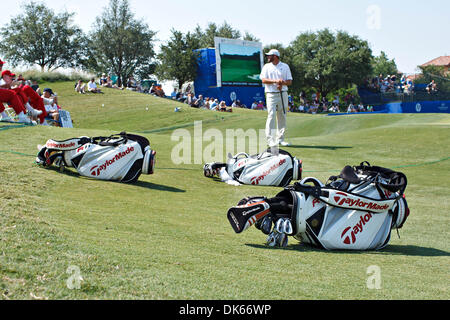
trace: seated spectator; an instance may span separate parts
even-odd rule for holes
[[[305,108],[304,104],[300,103],[300,106],[299,104],[297,111],[298,109],[298,112],[304,113],[305,112]]]
[[[357,112],[353,104],[351,103],[350,103],[347,109],[347,113],[353,113]]]
[[[178,92],[177,91],[176,100],[181,102],[185,102],[186,98],[187,100],[187,95],[186,93],[182,93],[181,90]]]
[[[57,121],[59,120],[59,110],[61,109],[58,105],[57,96],[52,90],[51,88],[45,88],[43,91],[42,100],[43,98],[45,108],[47,113],[47,115],[46,119]]]
[[[32,83],[31,87],[37,94],[41,95],[41,89],[40,91],[39,85],[36,80],[33,80]]]
[[[165,97],[165,93],[162,88],[161,85],[155,84],[153,85],[152,85],[149,92],[154,95],[160,97]]]
[[[107,82],[107,78],[105,73],[103,73],[99,80],[99,85],[101,86],[105,86],[105,85]]]
[[[309,113],[314,114],[316,114],[317,113],[319,108],[319,103],[318,105],[317,101],[312,101],[314,102],[310,105],[309,109]]]
[[[176,99],[177,97],[177,87],[176,89],[174,86],[173,91],[170,96],[172,99]]]
[[[231,106],[233,108],[241,108],[242,106],[240,100],[234,100]]]
[[[328,111],[331,112],[335,113],[340,111],[339,110],[339,109],[337,105],[333,104],[332,104]]]
[[[194,107],[194,104],[197,99],[196,98],[192,93],[188,93],[186,99],[185,98],[185,103],[191,106],[192,107]]]
[[[405,85],[407,80],[406,77],[406,76],[404,73],[401,78],[400,83],[403,85]]]
[[[226,101],[222,101],[219,103],[219,107],[218,111],[225,112],[232,112],[232,108],[228,108],[228,110],[225,102]]]
[[[202,108],[205,104],[205,100],[204,100],[202,95],[199,95],[198,99],[194,102],[192,106],[196,108]]]
[[[209,111],[210,107],[210,98],[208,97],[205,98],[205,103],[203,107],[201,108],[208,109]]]
[[[358,108],[358,112],[365,112],[365,109],[363,104],[361,103],[359,103]]]
[[[329,103],[328,99],[324,96],[323,95],[321,102],[321,103],[325,110],[326,108],[327,110]]]
[[[100,86],[105,87],[112,88],[113,86],[113,84],[110,76],[107,76],[104,80],[100,79]]]
[[[218,106],[219,106],[219,102],[218,99],[214,99],[214,100],[210,105],[210,110],[217,110]]]
[[[10,91],[17,95],[20,101],[20,105],[19,106],[15,100],[13,107],[18,117],[20,122],[32,122],[26,115],[28,110],[32,117],[39,117],[39,121],[41,124],[45,124],[44,122],[46,114],[45,109],[43,102],[41,98],[30,86],[22,84],[22,81],[17,81],[15,78],[15,74],[8,70],[4,70],[1,74],[1,78],[2,84],[3,89],[0,89],[2,94],[8,96],[8,93],[5,91]],[[0,100],[0,104],[4,105],[1,102],[6,102]]]
[[[81,94],[85,94],[86,92],[85,90],[86,86],[80,78],[77,83],[75,85],[75,91]]]
[[[414,84],[412,80],[410,79],[408,79],[403,86],[403,91],[405,94],[409,94],[413,93],[414,89]]]
[[[95,82],[95,78],[92,78],[88,83],[88,91],[92,93],[102,93],[101,89],[97,87],[96,83]]]
[[[256,100],[252,103],[251,108],[252,110],[256,110],[257,106],[258,105]]]
[[[106,82],[102,85],[104,87],[117,89],[122,90],[124,89],[122,85],[122,87],[117,86],[117,84],[114,84],[111,78],[112,77],[108,75],[106,78]]]
[[[6,88],[0,88],[0,113],[2,121],[12,121],[11,117],[5,112],[5,108],[4,103],[9,104],[13,109],[18,117],[18,121],[24,123],[31,123],[31,121],[26,115],[26,110],[21,98],[19,94],[18,94],[13,90]],[[2,67],[3,63],[0,59],[0,71]],[[2,79],[0,79],[3,82],[6,82]],[[3,83],[4,86],[7,83]],[[6,70],[1,73],[3,74]]]
[[[373,106],[368,105],[367,108],[367,112],[373,112]]]
[[[126,86],[128,90],[135,91],[137,90],[137,85],[136,80],[132,77],[134,76],[130,76],[128,79],[127,84]]]
[[[435,80],[433,80],[427,85],[426,90],[428,94],[435,93],[437,92],[437,83],[436,85]]]
[[[265,110],[265,107],[263,101],[260,100],[258,103],[257,108],[255,109],[260,110]]]
[[[339,95],[337,95],[333,98],[335,99],[332,101],[333,106],[339,107],[340,102],[339,97]]]

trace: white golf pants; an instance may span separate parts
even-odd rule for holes
[[[265,132],[267,140],[269,147],[274,147],[284,140],[285,133],[286,129],[286,116],[288,109],[288,95],[286,91],[279,93],[281,92],[271,93],[266,93],[266,100],[268,115]],[[283,95],[283,102],[281,99]]]

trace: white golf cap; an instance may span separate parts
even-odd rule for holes
[[[275,49],[271,49],[268,53],[265,53],[265,55],[275,55],[279,57],[280,57],[280,55],[279,51]]]

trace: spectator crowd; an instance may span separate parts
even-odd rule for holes
[[[9,69],[1,72],[0,87],[0,108],[1,120],[11,120],[11,116],[6,113],[4,104],[11,107],[17,115],[17,119],[21,122],[31,123],[35,121],[42,125],[58,123],[60,107],[58,103],[58,95],[50,88],[40,89],[36,81],[25,80],[20,74],[17,78]],[[117,79],[103,73],[97,83],[93,77],[85,84],[81,78],[74,85],[75,91],[81,94],[92,93],[96,94],[103,93],[103,88],[110,88],[133,91],[150,94],[160,97],[172,99],[186,104],[194,108],[225,112],[231,112],[236,108],[244,108],[254,110],[267,110],[263,100],[254,100],[249,107],[236,98],[228,107],[225,101],[214,97],[205,97],[201,94],[196,96],[189,83],[184,90],[174,89],[170,96],[167,96],[161,86],[153,81],[150,87],[130,76],[122,87],[116,84]],[[312,93],[309,100],[303,90],[299,96],[299,103],[295,103],[290,95],[289,98],[288,111],[313,114],[340,112],[340,108],[346,108],[345,112],[349,113],[362,112],[373,112],[373,107],[369,105],[365,106],[360,103],[356,103],[354,95],[348,94],[343,98],[343,106],[340,102],[340,98],[337,94],[331,101],[317,92]],[[403,75],[397,84],[395,76],[384,77],[380,76],[367,83],[368,88],[382,92],[388,92],[395,89],[396,85],[412,90],[415,85]],[[429,94],[438,90],[434,81],[426,87]],[[0,60],[0,71],[2,70],[4,62]]]
[[[400,93],[410,94],[414,92],[414,81],[410,78],[408,78],[404,73],[399,80],[397,75],[388,75],[384,77],[382,73],[378,77],[374,77],[371,79],[367,79],[365,83],[365,87],[370,91],[374,93],[387,93],[391,92]]]
[[[17,118],[17,121],[21,123],[47,125],[53,122],[58,122],[59,118],[59,112],[61,108],[58,104],[57,94],[52,91],[51,88],[46,88],[41,91],[37,82],[24,79],[21,74],[17,76],[9,70],[3,70],[4,61],[0,60],[0,69],[1,73],[0,86],[0,113],[2,121],[13,121],[13,118]],[[8,113],[6,108],[12,108],[11,113]]]

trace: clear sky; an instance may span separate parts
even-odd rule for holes
[[[400,71],[407,73],[415,73],[416,66],[443,55],[450,55],[450,0],[412,0],[406,1],[384,0],[285,0],[281,1],[243,0],[168,0],[164,1],[142,0],[129,0],[132,10],[137,18],[143,19],[149,26],[151,30],[156,31],[158,40],[164,43],[169,37],[171,28],[185,32],[194,30],[197,25],[205,29],[210,21],[220,25],[225,21],[243,34],[246,30],[261,40],[264,46],[268,44],[281,43],[286,46],[302,32],[319,30],[325,28],[333,30],[343,30],[368,41],[375,56],[384,50],[390,59],[394,58]],[[110,0],[43,0],[45,4],[56,12],[64,10],[76,13],[74,22],[86,32],[90,31],[96,18],[108,4]],[[22,12],[23,4],[29,1],[17,0],[2,1],[1,17],[4,23]]]

